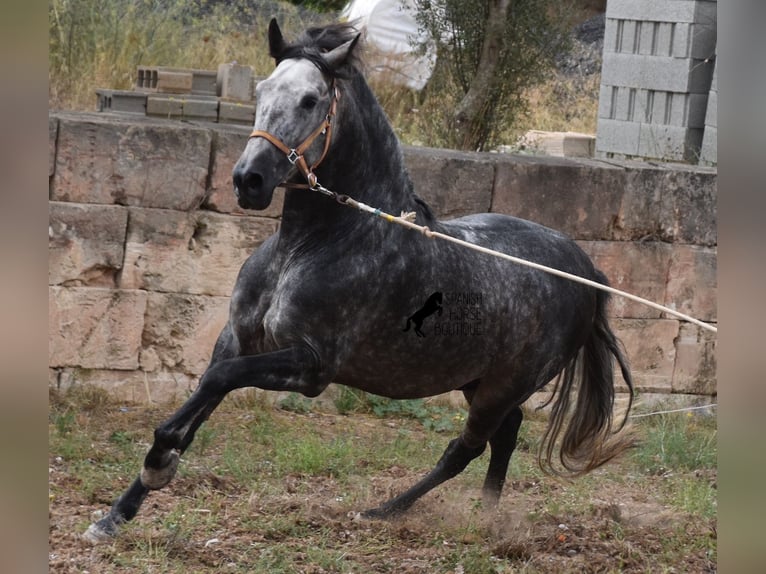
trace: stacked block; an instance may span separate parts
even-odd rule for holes
[[[717,164],[717,74],[718,67],[715,63],[711,88],[709,94],[705,119],[705,125],[703,139],[700,154],[700,164],[705,165],[712,165]]]
[[[599,102],[596,154],[601,157],[634,157],[697,162],[702,144],[708,100],[715,59],[717,1],[711,0],[610,0],[607,7],[603,65]]]

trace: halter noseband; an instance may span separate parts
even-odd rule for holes
[[[274,135],[268,132],[260,130],[254,130],[248,138],[261,137],[265,139],[284,153],[291,164],[296,165],[308,182],[308,186],[301,184],[282,183],[288,187],[304,187],[315,188],[318,184],[317,176],[312,172],[322,163],[330,146],[332,131],[332,121],[336,113],[337,104],[340,94],[334,79],[331,88],[331,104],[323,122],[299,145],[295,148],[290,148]],[[325,141],[323,151],[319,159],[309,167],[304,156],[305,151],[311,146],[315,139],[324,133]]]

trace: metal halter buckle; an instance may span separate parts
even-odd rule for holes
[[[289,154],[287,156],[288,161],[292,164],[294,165],[296,162],[301,156],[297,153],[296,149],[291,149]]]

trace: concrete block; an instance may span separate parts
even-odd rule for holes
[[[717,106],[718,108],[717,99],[718,101],[717,89],[711,89],[708,97],[707,102],[706,110],[704,118],[704,124],[707,128],[707,126],[717,127]]]
[[[238,101],[244,101],[248,102],[252,100],[253,88],[253,71],[251,67],[234,63],[225,63],[218,66],[217,76],[218,94],[221,98]]]
[[[156,116],[167,119],[181,119],[183,115],[183,99],[179,96],[157,95],[151,95],[147,97],[146,110],[146,115],[152,116]]]
[[[672,392],[677,393],[712,395],[717,395],[716,373],[717,363],[717,335],[688,323],[682,323],[676,341],[676,358],[672,382]]]
[[[700,165],[717,165],[717,128],[712,126],[707,126],[704,131],[702,145],[700,151]]]
[[[97,111],[102,112],[134,113],[142,115],[146,114],[147,97],[145,93],[131,91],[100,89],[96,89],[97,101]]]
[[[404,159],[417,193],[433,208],[438,217],[447,219],[469,214],[489,211],[492,199],[492,193],[495,168],[487,156],[481,154],[446,150],[427,149],[407,146],[404,151]]]
[[[675,341],[678,336],[680,326],[677,320],[649,319],[616,319],[611,322],[615,332],[624,345],[630,365],[635,387],[640,393],[671,393],[673,388],[672,382],[676,356]],[[616,379],[625,385],[618,368],[615,372]]]
[[[694,0],[608,0],[606,14],[607,18],[647,21],[672,22],[702,22],[715,21],[717,1]]]
[[[137,71],[135,90],[149,92],[182,94],[191,93],[193,82],[193,75],[191,70],[164,67],[146,66],[138,66]]]
[[[241,266],[254,249],[277,230],[276,220],[256,217],[237,217],[205,212],[186,213],[155,209],[131,208],[125,250],[125,261],[119,284],[120,288],[220,296],[229,296]]]
[[[229,298],[204,296],[175,293],[149,293],[147,302],[145,324],[142,341],[141,368],[148,372],[167,370],[179,371],[189,375],[202,375],[209,363],[216,340],[228,319],[229,307]]]
[[[191,70],[192,74],[192,86],[191,93],[194,94],[212,96],[217,96],[217,71],[199,70]]]
[[[211,149],[212,136],[209,130],[194,127],[134,117],[128,120],[115,115],[95,114],[56,114],[59,120],[58,144],[51,196],[51,200],[84,203],[119,204],[185,210],[196,208],[205,196]]]
[[[185,98],[182,103],[182,115],[184,119],[201,120],[205,120],[214,122],[217,121],[219,105],[217,98],[200,96]]]
[[[247,212],[239,207],[233,191],[232,171],[236,162],[245,148],[251,128],[241,128],[233,126],[222,126],[214,134],[212,169],[210,180],[210,189],[203,205],[204,208],[223,213],[248,214],[264,217],[272,217],[277,218],[281,216],[285,192],[284,188],[277,188],[274,193],[271,204],[265,210],[256,212],[252,211]]]
[[[703,130],[682,127],[657,124],[641,124],[640,129],[638,156],[642,157],[678,161],[690,161],[696,163],[698,159],[702,140]]]
[[[673,245],[663,304],[673,309],[703,321],[712,322],[717,322],[717,249],[692,245]]]
[[[609,237],[612,223],[620,209],[624,174],[623,169],[591,164],[584,160],[577,161],[545,157],[525,158],[513,156],[497,163],[491,211],[528,219],[558,230],[576,239],[597,240]]]
[[[689,93],[708,93],[712,76],[712,63],[698,59],[637,55],[618,53],[604,53],[601,82],[606,85],[662,91]]]
[[[596,155],[611,153],[621,154],[634,157],[638,155],[639,151],[640,125],[639,123],[600,118],[597,125],[596,150]]]
[[[114,287],[116,275],[122,267],[127,221],[127,209],[119,206],[49,202],[49,285]]]
[[[49,289],[49,367],[72,367],[104,369],[137,369],[147,298],[147,292],[83,287],[67,288],[52,285]]]
[[[48,154],[48,170],[49,180],[53,177],[55,169],[56,149],[58,133],[58,119],[49,115],[49,131]]]
[[[578,243],[594,262],[597,268],[604,272],[613,287],[660,304],[665,300],[665,284],[670,266],[672,250],[671,245],[661,242],[592,241]],[[661,318],[661,312],[640,303],[615,295],[611,299],[609,315],[613,317],[626,318]]]
[[[254,125],[255,115],[255,104],[242,102],[233,102],[221,101],[219,105],[219,114],[218,121],[222,123],[229,123],[242,124],[250,126]]]

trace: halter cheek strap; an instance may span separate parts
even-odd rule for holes
[[[260,137],[265,139],[285,154],[289,162],[299,169],[308,182],[308,187],[304,184],[291,184],[286,182],[281,185],[288,187],[315,188],[318,184],[317,178],[313,171],[319,166],[326,156],[331,142],[333,120],[337,110],[337,103],[340,93],[333,80],[331,88],[331,101],[329,110],[323,122],[299,145],[295,148],[291,148],[271,133],[261,130],[254,130],[248,138]],[[326,135],[322,155],[310,166],[307,164],[304,153],[321,134]]]

